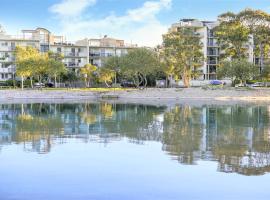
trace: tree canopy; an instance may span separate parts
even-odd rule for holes
[[[167,73],[179,73],[183,80],[185,86],[189,88],[191,78],[198,74],[198,68],[202,66],[204,58],[202,50],[203,46],[201,41],[200,36],[196,31],[196,28],[186,27],[181,27],[177,31],[171,32],[163,36],[164,50],[164,56],[166,60],[165,65],[165,69]]]

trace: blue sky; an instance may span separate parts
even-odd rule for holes
[[[124,39],[129,43],[137,43],[140,45],[152,46],[158,44],[161,40],[161,36],[171,24],[182,18],[196,18],[204,20],[215,20],[219,14],[228,11],[236,12],[245,8],[261,9],[270,13],[270,0],[0,0],[0,22],[9,34],[18,34],[21,29],[33,29],[37,27],[44,27],[56,34],[65,35],[68,40],[75,40],[87,37],[92,38],[99,37],[103,35]]]

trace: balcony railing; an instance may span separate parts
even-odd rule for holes
[[[208,42],[207,45],[211,47],[219,47],[218,43],[216,42]]]
[[[213,65],[217,65],[218,63],[218,61],[216,61],[210,60],[212,61],[208,61],[207,64]]]
[[[83,56],[87,57],[86,56],[83,52],[64,52],[64,56],[69,57],[85,57]]]
[[[64,63],[66,67],[81,67],[84,65],[82,63],[70,62],[66,63]]]

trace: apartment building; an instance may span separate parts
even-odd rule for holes
[[[212,80],[217,79],[216,73],[219,65],[220,59],[220,54],[222,50],[220,48],[217,42],[217,39],[214,33],[214,28],[219,25],[217,21],[200,21],[196,19],[183,19],[178,22],[179,23],[172,24],[168,31],[169,32],[178,31],[176,30],[182,27],[190,27],[194,28],[194,29],[200,38],[201,42],[203,46],[202,52],[203,52],[205,60],[203,64],[199,69],[199,71],[200,75],[199,80]],[[251,36],[249,43],[245,46],[248,50],[248,55],[250,63],[251,62],[253,62],[253,40]]]
[[[14,52],[16,46],[31,46],[37,48],[41,53],[51,51],[55,53],[61,53],[64,57],[63,62],[68,69],[76,72],[87,63],[90,63],[99,67],[102,67],[104,63],[106,58],[112,56],[122,56],[128,53],[129,50],[137,47],[137,45],[127,44],[122,40],[111,38],[105,36],[99,39],[85,39],[74,42],[68,42],[65,37],[52,34],[50,31],[44,28],[38,28],[34,30],[22,30],[20,35],[8,35],[0,26],[0,81],[3,81],[15,78],[15,73],[16,69]]]
[[[87,38],[83,40],[77,41],[76,44],[87,46],[88,50],[88,54],[89,56],[88,58],[90,63],[97,66],[98,67],[102,67],[106,59],[107,58],[113,56],[119,56],[119,57],[127,54],[129,50],[130,50],[138,47],[136,46],[138,45],[125,43],[125,41],[124,40],[120,40],[108,37],[106,34],[103,38],[97,39],[87,39]]]

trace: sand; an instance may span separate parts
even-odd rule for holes
[[[141,102],[145,101],[166,102],[178,101],[189,102],[210,102],[214,101],[225,102],[237,101],[246,102],[263,102],[270,103],[270,89],[250,89],[240,88],[214,89],[216,90],[207,89],[207,90],[199,88],[186,88],[182,89],[178,88],[168,88],[164,89],[158,88],[148,88],[142,90],[138,89],[130,90],[125,90],[115,91],[113,90],[105,92],[101,92],[84,90],[72,90],[68,89],[54,90],[7,90],[0,90],[0,102],[17,101],[15,102],[25,101],[23,102],[32,101],[52,101],[52,100],[61,102],[63,100],[77,101],[84,100],[99,100],[104,99],[108,100],[115,99],[125,102]]]

